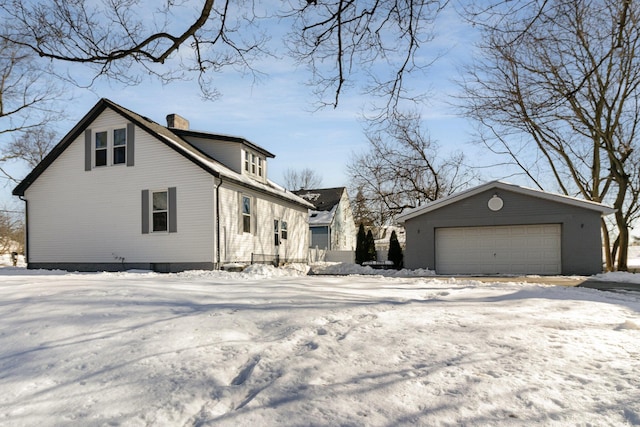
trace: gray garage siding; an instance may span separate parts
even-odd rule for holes
[[[600,228],[601,212],[567,204],[500,189],[492,188],[405,221],[406,237],[405,267],[413,269],[418,268],[428,268],[435,271],[435,229],[442,227],[486,226],[538,224],[561,224],[561,240],[562,274],[588,275],[600,273],[602,269],[602,248]],[[486,204],[493,195],[497,195],[504,200],[504,207],[496,212],[491,211]]]

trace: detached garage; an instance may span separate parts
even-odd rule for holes
[[[600,225],[602,216],[610,214],[615,211],[604,205],[579,199],[526,188],[498,181],[494,181],[411,210],[398,219],[406,228],[405,266],[412,269],[427,268],[439,274],[490,275],[498,274],[589,275],[602,272],[602,245]]]

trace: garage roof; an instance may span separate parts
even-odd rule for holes
[[[405,221],[475,195],[489,190],[496,189],[504,190],[529,196],[553,201],[586,209],[598,211],[603,215],[608,215],[614,213],[614,209],[603,204],[573,197],[541,191],[516,185],[501,181],[492,181],[481,185],[434,201],[425,205],[414,208],[399,216],[397,219],[400,223],[404,223]]]

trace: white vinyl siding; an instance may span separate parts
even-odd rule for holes
[[[83,167],[85,155],[83,134],[67,148],[25,192],[29,210],[29,258],[31,262],[111,262],[121,256],[127,262],[214,262],[214,177],[139,128],[135,126],[136,158],[135,167],[104,167],[85,172]],[[178,233],[142,234],[140,194],[143,189],[164,189],[178,187],[179,201],[177,208]],[[95,129],[110,129],[126,126],[126,122],[119,114],[107,109],[89,126]]]
[[[336,211],[332,225],[331,240],[332,238],[331,247],[332,250],[355,250],[357,232],[348,196],[345,190],[342,195]]]
[[[213,141],[195,137],[188,136],[184,138],[194,146],[212,158],[218,161],[232,170],[237,173],[242,173],[242,168],[243,166],[240,158],[241,146],[239,143],[224,141]]]
[[[246,148],[243,144],[237,142],[219,141],[213,141],[191,136],[186,136],[185,139],[194,146],[209,156],[237,173],[249,176],[263,183],[267,181],[267,160],[265,156]]]
[[[435,238],[436,256],[436,273],[441,274],[561,274],[561,226],[557,223],[536,225],[469,227],[436,228]]]
[[[246,262],[251,260],[251,254],[276,255],[276,248],[274,242],[274,219],[279,219],[287,223],[288,233],[288,240],[282,240],[277,252],[282,259],[291,259],[306,260],[308,249],[308,234],[307,209],[301,206],[268,196],[259,192],[251,192],[242,186],[224,182],[219,191],[220,198],[221,238],[221,262]],[[252,199],[253,218],[252,233],[242,233],[242,222],[238,218],[241,208],[242,194],[249,195]]]

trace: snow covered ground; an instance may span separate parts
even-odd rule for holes
[[[640,294],[604,292],[588,289],[513,282],[489,283],[432,276],[397,277],[380,275],[306,276],[303,269],[274,269],[256,265],[247,272],[191,272],[163,275],[144,272],[86,274],[34,271],[9,267],[0,270],[0,425],[5,426],[339,426],[531,426],[611,426],[640,425]]]

